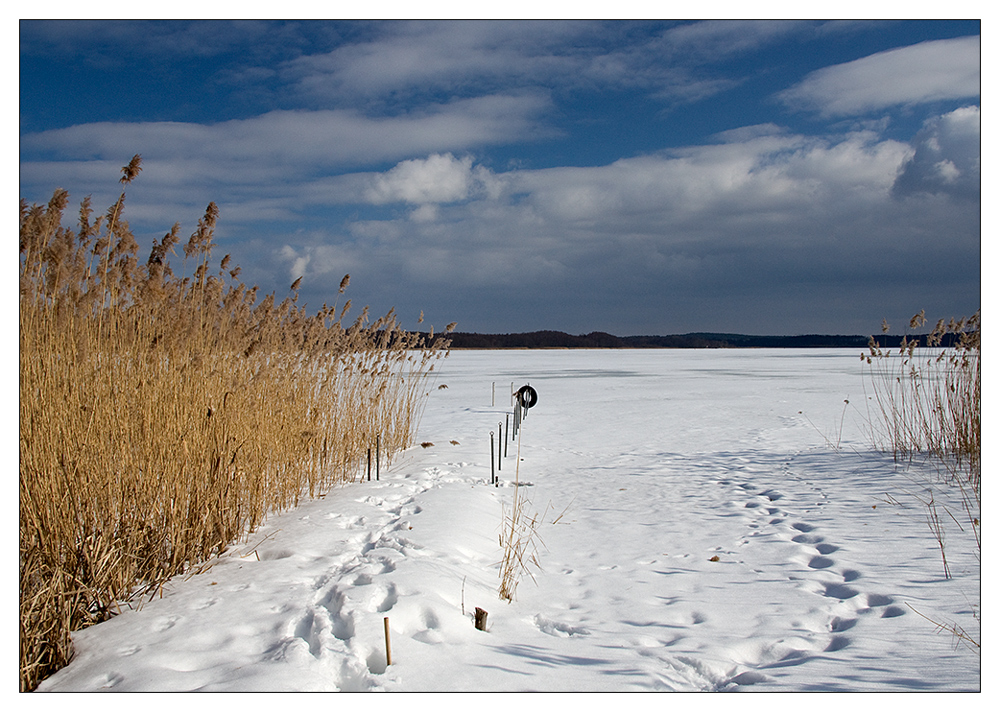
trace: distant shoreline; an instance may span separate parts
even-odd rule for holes
[[[519,333],[495,334],[483,334],[468,332],[453,332],[445,337],[451,340],[453,350],[485,350],[500,349],[523,350],[611,349],[707,349],[772,348],[850,348],[867,350],[871,337],[859,335],[799,335],[793,336],[702,333],[656,336],[649,335],[620,337],[603,332],[593,332],[581,335],[549,330]],[[901,345],[903,335],[874,335],[879,346],[892,348]],[[907,340],[918,340],[920,346],[926,346],[926,335],[906,335]],[[947,347],[952,345],[952,339],[945,339],[941,345]]]

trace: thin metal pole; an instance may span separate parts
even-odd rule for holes
[[[510,413],[506,413],[506,423],[505,432],[510,433]],[[503,440],[504,444],[504,457],[508,456],[507,455],[507,443],[510,438],[509,437]]]
[[[495,465],[494,438],[494,433],[492,430],[490,433],[490,451],[491,473],[491,478],[490,483],[494,483],[496,479],[496,474],[494,469]]]
[[[380,435],[377,435],[376,444],[376,480],[379,480],[380,470]]]

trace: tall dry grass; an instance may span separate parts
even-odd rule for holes
[[[921,345],[921,339],[904,337],[898,350],[882,348],[873,337],[869,342],[869,354],[861,354],[867,364],[873,389],[871,398],[878,413],[872,419],[874,439],[900,459],[909,459],[924,452],[945,464],[952,476],[978,493],[980,485],[981,329],[980,311],[972,316],[947,322],[940,320]],[[922,311],[911,319],[910,328],[915,329],[926,325],[926,314]],[[943,346],[947,338],[951,345]],[[890,328],[884,323],[883,332]]]
[[[918,456],[928,456],[941,465],[948,484],[957,487],[961,511],[955,511],[936,500],[933,488],[927,487],[916,497],[926,510],[928,525],[939,546],[945,578],[951,577],[945,538],[945,523],[951,519],[968,537],[969,547],[974,546],[977,559],[981,559],[981,316],[978,310],[972,317],[938,321],[926,339],[903,337],[899,350],[883,349],[872,337],[868,353],[860,356],[867,365],[873,389],[870,399],[876,412],[869,415],[875,444],[892,453],[896,459],[909,461]],[[956,639],[977,652],[981,641],[956,624],[935,623],[939,628],[951,631]],[[910,329],[918,329],[928,323],[923,309],[910,320]],[[978,605],[973,605],[973,617],[979,621]],[[884,334],[890,328],[883,324]]]
[[[970,532],[978,557],[982,549],[980,518],[982,509],[980,416],[981,398],[981,354],[982,350],[980,312],[969,317],[938,322],[926,339],[903,337],[898,350],[883,349],[873,337],[869,343],[869,353],[861,356],[868,366],[875,416],[869,415],[875,443],[893,454],[896,459],[910,461],[917,456],[928,456],[942,466],[948,483],[958,488],[962,511],[954,512],[936,500],[932,488],[925,488],[923,495],[915,495],[927,511],[927,523],[938,542],[945,578],[951,578],[944,532],[946,519],[952,520],[964,531]],[[910,329],[918,329],[928,322],[923,310],[910,320]],[[978,648],[978,642],[963,632],[958,637]],[[890,328],[883,322],[883,333]]]
[[[337,303],[310,315],[298,303],[298,279],[283,302],[241,283],[228,255],[214,268],[211,258],[218,208],[211,203],[193,234],[182,246],[178,225],[153,245],[147,259],[140,262],[137,243],[124,217],[125,189],[139,175],[142,160],[137,156],[122,170],[122,194],[106,213],[95,218],[88,197],[81,205],[75,230],[61,226],[70,196],[58,189],[47,205],[20,205],[20,430],[19,447],[20,689],[29,690],[72,658],[70,631],[108,619],[122,605],[154,590],[170,577],[220,553],[258,526],[266,515],[360,475],[362,459],[378,438],[387,458],[410,445],[422,407],[426,379],[449,345],[446,339],[404,332],[392,312],[370,323],[367,309],[351,323],[344,323],[351,301],[339,306],[350,277],[341,282]],[[175,274],[168,259],[181,246],[183,269]]]

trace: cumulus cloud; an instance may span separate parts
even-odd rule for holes
[[[979,106],[968,106],[928,121],[912,141],[913,155],[902,168],[894,187],[896,194],[901,196],[919,193],[939,193],[970,200],[978,200],[981,192],[980,163],[981,130]]]
[[[376,204],[401,201],[418,204],[462,201],[468,197],[472,181],[472,158],[468,156],[458,160],[449,153],[432,155],[425,159],[414,159],[401,162],[389,171],[374,178],[372,186],[365,196],[369,201]]]
[[[980,92],[980,36],[931,41],[878,53],[854,61],[825,68],[812,73],[801,82],[778,95],[780,99],[793,108],[815,110],[826,116],[844,116],[861,114],[894,106],[976,97]]]
[[[374,176],[370,187],[364,196],[367,201],[376,204],[403,202],[420,205],[463,201],[475,195],[495,194],[498,189],[498,180],[490,171],[481,166],[473,167],[473,159],[470,155],[457,160],[451,153],[431,155],[425,159],[414,159],[402,161],[385,173]],[[429,220],[436,215],[436,211],[425,210],[414,214],[415,219]]]

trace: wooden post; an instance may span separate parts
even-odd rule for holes
[[[475,627],[477,630],[486,631],[486,624],[488,612],[479,607],[475,607]]]
[[[371,455],[371,449],[370,446],[367,450],[367,478],[370,483],[371,480],[371,466],[372,462]]]
[[[392,665],[391,656],[390,638],[389,623],[389,618],[384,616],[384,630],[385,638],[386,654],[387,666]]]

